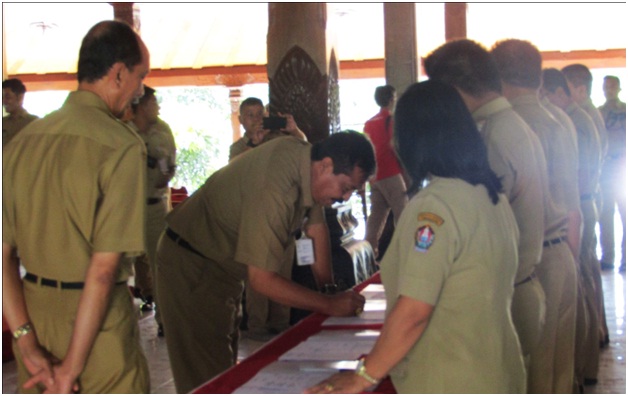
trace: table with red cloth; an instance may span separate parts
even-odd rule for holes
[[[230,394],[247,382],[266,366],[278,360],[283,354],[323,329],[323,323],[329,316],[316,313],[307,317],[289,329],[272,340],[247,358],[208,382],[195,389],[192,393],[203,394]],[[375,325],[325,326],[324,329],[337,329],[380,330],[382,326],[380,323]],[[388,376],[378,385],[372,393],[383,393],[388,394],[396,392]],[[366,281],[354,287],[355,291],[360,291],[370,284],[381,284],[381,276],[377,273]]]

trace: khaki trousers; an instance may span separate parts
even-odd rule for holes
[[[583,369],[582,374],[583,378],[596,379],[599,368],[599,343],[600,339],[599,334],[599,329],[601,321],[601,312],[604,308],[603,299],[599,302],[598,289],[601,291],[602,284],[600,266],[599,262],[597,258],[596,247],[595,225],[597,221],[597,208],[594,200],[590,199],[581,202],[581,209],[583,216],[583,230],[581,246],[580,265],[580,272],[583,288],[585,305],[589,320],[586,327],[587,331],[583,349]]]
[[[187,393],[229,368],[236,363],[238,349],[241,295],[243,291],[243,281],[228,274],[216,263],[200,256],[176,244],[164,233],[159,242],[157,252],[157,283],[163,286],[158,287],[157,303],[161,310],[162,318],[175,386],[178,393]]]
[[[150,380],[147,362],[140,344],[139,326],[127,284],[113,286],[110,301],[110,305],[87,360],[85,368],[79,377],[80,393],[91,394],[110,393],[117,394],[140,393],[150,393]],[[26,303],[31,321],[36,329],[40,344],[58,358],[63,359],[70,344],[79,301],[82,290],[64,290],[24,281],[24,290]],[[17,360],[19,393],[39,393],[41,389],[24,390],[22,384],[30,377],[23,363],[17,345],[13,341],[13,349]]]
[[[528,393],[571,393],[573,389],[577,290],[577,279],[575,263],[567,243],[563,242],[549,247],[544,247],[541,262],[537,269],[537,274],[545,292],[546,300],[546,319],[539,343],[532,353],[528,381]]]
[[[526,367],[529,372],[530,355],[539,342],[545,322],[546,310],[545,294],[538,278],[534,278],[529,281],[515,287],[511,306],[512,318],[519,338]]]

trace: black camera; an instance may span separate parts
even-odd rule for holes
[[[283,117],[275,116],[272,116],[268,117],[264,117],[263,120],[263,129],[274,130],[278,130],[283,129],[286,127],[287,123],[287,118]]]

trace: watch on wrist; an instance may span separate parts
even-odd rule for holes
[[[16,340],[29,333],[33,330],[30,322],[27,323],[17,328],[13,333],[13,338]]]
[[[363,378],[373,385],[376,385],[379,381],[370,375],[366,372],[365,363],[365,358],[361,358],[360,360],[359,358],[358,364],[355,370],[355,374]]]
[[[321,287],[321,292],[324,294],[334,294],[338,291],[338,287],[337,284],[324,284],[322,288]]]

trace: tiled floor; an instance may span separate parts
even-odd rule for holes
[[[609,346],[602,351],[600,364],[599,381],[596,386],[586,386],[585,393],[612,394],[626,394],[626,334],[626,288],[625,275],[606,270],[603,274],[603,285],[605,293],[606,312],[611,341]],[[175,390],[166,348],[165,339],[156,337],[157,327],[152,314],[140,314],[138,305],[138,312],[141,334],[142,344],[149,363],[152,388],[152,393],[165,394],[175,393]],[[2,373],[3,377],[3,393],[16,393],[16,366],[14,361],[3,365]],[[240,347],[240,359],[248,356],[263,344],[243,337]]]

